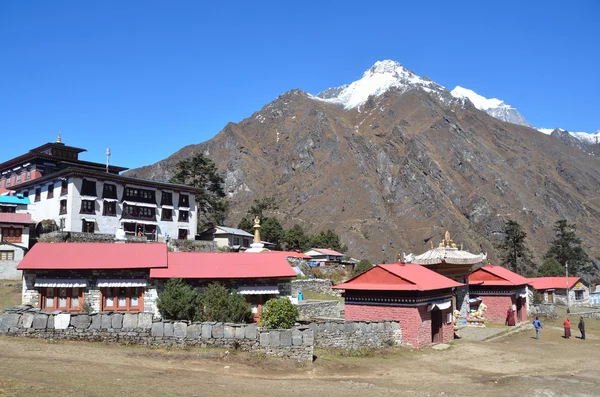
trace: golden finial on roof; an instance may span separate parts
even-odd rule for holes
[[[450,241],[451,240],[449,231],[447,230],[445,233],[444,239],[447,241]]]
[[[433,240],[430,240],[430,243],[431,249],[435,249],[434,248]]]
[[[58,137],[57,135],[56,143],[61,143],[61,139],[60,132],[58,132]]]
[[[258,216],[256,216],[254,222],[254,243],[259,243],[261,242],[260,231],[261,226],[260,225],[260,220]]]

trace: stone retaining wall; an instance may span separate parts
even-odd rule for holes
[[[569,313],[569,316],[578,317],[590,318],[595,319],[600,319],[600,311],[596,310],[592,310],[594,311],[585,311],[574,313]]]
[[[536,305],[530,305],[529,311],[528,315],[534,317],[536,316],[548,318],[557,318],[558,316],[555,305],[551,304],[538,304]]]
[[[95,233],[88,233],[68,231],[62,232],[58,231],[42,234],[38,238],[38,242],[66,242],[64,241],[73,242],[115,242],[115,234]],[[151,242],[146,237],[134,236],[127,236],[127,243],[146,243]]]
[[[249,351],[259,351],[269,355],[311,362],[313,358],[314,330],[307,326],[302,326],[287,330],[274,330],[258,328],[256,324],[236,324],[212,322],[194,323],[183,321],[153,321],[153,313],[116,313],[76,314],[42,311],[25,306],[8,309],[0,316],[0,334],[50,339],[98,341],[163,347],[172,346],[224,347]]]
[[[398,321],[356,321],[328,320],[308,324],[315,336],[315,347],[324,347],[355,350],[366,348],[383,348],[402,344],[402,331]]]
[[[338,319],[336,318],[343,319],[342,310],[343,312],[343,304],[336,300],[309,300],[305,301],[298,301],[299,320],[308,320],[321,318]]]
[[[331,280],[325,279],[308,279],[306,280],[292,280],[292,296],[297,298],[298,292],[312,291],[316,293],[339,297],[341,296],[341,292],[338,290],[331,289],[332,285]]]

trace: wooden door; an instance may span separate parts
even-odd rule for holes
[[[548,303],[553,303],[554,300],[553,295],[553,291],[549,291],[547,292],[548,296]]]
[[[432,339],[432,343],[438,343],[442,342],[442,310],[431,310],[431,325]]]

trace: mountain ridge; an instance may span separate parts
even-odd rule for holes
[[[599,159],[565,143],[530,128],[497,120],[486,113],[451,97],[420,87],[391,87],[377,95],[370,94],[362,104],[347,109],[340,101],[319,99],[301,90],[289,91],[238,123],[230,123],[212,139],[200,144],[184,146],[181,150],[153,165],[132,170],[127,174],[152,179],[168,179],[176,163],[198,151],[213,159],[225,176],[226,192],[232,203],[229,224],[235,226],[254,199],[273,195],[281,205],[275,213],[287,228],[297,223],[314,232],[330,228],[337,230],[353,256],[368,258],[376,262],[394,261],[401,252],[422,253],[429,248],[424,239],[441,237],[447,228],[468,250],[489,252],[491,261],[497,261],[495,247],[506,219],[517,219],[529,234],[534,256],[539,260],[553,237],[551,224],[560,217],[576,223],[591,255],[600,255],[594,243],[600,232],[600,204],[594,197],[600,193]],[[336,98],[350,84],[331,95]]]

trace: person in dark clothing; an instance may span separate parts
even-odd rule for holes
[[[585,334],[585,325],[583,317],[580,317],[580,321],[578,325],[579,330],[581,334],[581,339],[584,340],[586,339]]]

